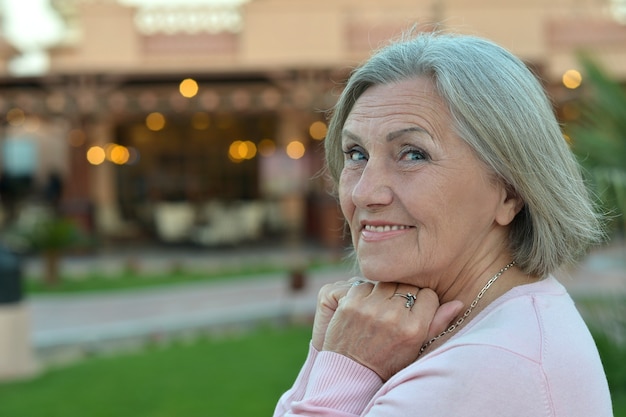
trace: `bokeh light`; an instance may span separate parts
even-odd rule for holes
[[[194,79],[188,78],[182,81],[179,86],[179,91],[182,96],[187,98],[191,98],[197,95],[199,88],[197,83]]]
[[[322,140],[326,137],[327,131],[327,124],[321,121],[315,121],[310,125],[309,129],[309,133],[312,138],[316,140]]]
[[[130,158],[130,154],[127,148],[123,146],[116,144],[112,144],[106,148],[106,155],[108,160],[118,165],[122,165],[128,162],[129,158]]]
[[[582,81],[582,76],[580,72],[574,69],[570,69],[563,74],[562,79],[563,85],[567,88],[572,89],[576,89],[581,85]]]
[[[106,157],[106,152],[102,147],[98,146],[94,146],[89,148],[86,155],[88,162],[93,165],[100,165],[105,161]]]
[[[257,152],[257,148],[255,144],[251,141],[246,141],[236,140],[231,143],[228,154],[230,159],[235,162],[240,162],[244,160],[252,159],[256,156]]]
[[[304,144],[298,140],[294,140],[289,143],[286,148],[286,152],[288,156],[292,159],[297,159],[295,160],[302,158],[304,155],[306,150]]]
[[[152,112],[147,116],[145,121],[147,128],[153,131],[157,131],[161,130],[165,127],[166,121],[165,116],[159,112]]]
[[[276,146],[274,141],[270,139],[263,139],[259,142],[258,146],[258,150],[262,157],[269,157],[273,155],[274,154],[276,150]]]
[[[21,108],[12,108],[7,112],[6,117],[7,122],[12,126],[20,126],[25,122],[26,118],[26,116],[24,112]]]
[[[75,147],[79,147],[83,146],[86,142],[86,137],[85,132],[81,129],[76,129],[78,128],[74,129],[71,129],[68,133],[67,140],[70,146]]]
[[[251,141],[245,141],[244,143],[246,147],[246,154],[245,159],[252,159],[256,156],[257,152],[257,147],[255,143]]]

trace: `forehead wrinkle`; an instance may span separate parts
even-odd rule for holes
[[[356,134],[352,132],[345,128],[342,131],[342,137],[347,137],[352,140],[356,141],[360,141],[360,137]]]
[[[391,142],[397,139],[402,137],[404,134],[414,132],[425,134],[430,139],[433,141],[435,140],[428,130],[418,126],[414,126],[412,127],[406,128],[391,132],[386,135],[386,141]],[[342,137],[346,137],[354,141],[360,142],[361,138],[358,135],[345,128],[342,131]]]
[[[405,133],[409,133],[414,132],[426,134],[431,140],[434,140],[433,136],[425,129],[421,127],[417,126],[413,126],[411,127],[402,129],[388,133],[386,137],[387,142],[390,142],[398,138],[402,137]]]

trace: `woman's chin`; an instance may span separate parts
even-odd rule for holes
[[[363,276],[369,280],[380,282],[402,282],[406,281],[406,275],[402,273],[390,262],[365,262],[359,261],[360,270]]]

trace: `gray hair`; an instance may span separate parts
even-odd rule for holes
[[[478,157],[509,190],[522,198],[524,207],[512,222],[509,240],[513,258],[521,269],[528,274],[544,277],[564,265],[572,263],[585,253],[592,244],[600,242],[604,237],[599,218],[582,177],[580,167],[564,138],[549,101],[539,81],[523,62],[501,47],[490,41],[472,36],[431,32],[405,36],[381,49],[362,65],[353,71],[332,113],[325,145],[327,168],[336,186],[344,163],[341,148],[341,139],[343,126],[354,104],[361,94],[372,85],[382,85],[422,76],[431,77],[439,94],[449,106],[455,130],[473,149]]]

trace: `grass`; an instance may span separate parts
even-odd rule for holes
[[[613,409],[614,417],[626,417],[626,364],[624,360],[626,357],[626,346],[616,342],[614,338],[605,331],[595,331],[594,338],[598,347],[604,368],[611,392],[611,397],[613,401]]]
[[[94,272],[85,276],[75,277],[62,276],[58,284],[51,286],[33,277],[27,277],[23,282],[25,294],[84,293],[102,291],[120,291],[186,283],[199,282],[222,281],[234,277],[245,279],[252,278],[262,274],[279,273],[287,274],[291,271],[286,265],[266,264],[260,264],[236,266],[226,266],[210,270],[198,271],[191,271],[175,264],[169,269],[156,273],[147,273],[131,268],[127,268],[119,273],[112,275]],[[312,261],[307,265],[306,270],[313,270],[330,266],[330,262]]]
[[[157,417],[213,417],[266,416],[271,414],[280,395],[290,387],[305,357],[311,330],[308,326],[284,328],[264,328],[245,335],[199,340],[189,344],[178,343],[167,347],[153,346],[144,351],[112,357],[95,357],[64,368],[49,371],[34,380],[0,385],[0,416],[27,417],[123,417],[128,416]],[[626,349],[602,334],[595,334],[596,339],[607,373],[612,393],[615,417],[626,417],[626,364],[623,360],[626,355]]]
[[[600,354],[611,391],[614,411],[614,417],[626,417],[626,364],[624,360],[626,356],[626,297],[620,293],[610,295],[576,296],[576,305],[592,330],[593,335]]]
[[[611,391],[614,413],[614,417],[626,417],[626,365],[623,358],[626,358],[626,347],[618,345],[608,336],[604,333],[599,332],[594,335],[603,363]]]
[[[131,416],[154,417],[192,417],[213,416],[226,417],[271,415],[279,396],[290,387],[305,357],[311,330],[305,326],[286,329],[265,328],[250,335],[198,341],[192,344],[180,344],[164,348],[154,347],[136,354],[113,357],[101,357],[89,359],[62,369],[51,370],[34,380],[0,385],[0,416],[27,417],[118,417]]]
[[[626,417],[626,392],[621,391],[617,392],[612,391],[612,395],[613,407],[614,417]]]

